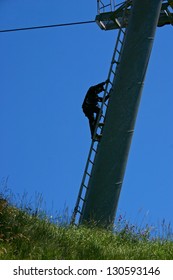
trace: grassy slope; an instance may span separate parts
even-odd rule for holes
[[[173,242],[168,240],[162,240],[158,239],[152,240],[148,240],[147,236],[142,236],[142,234],[137,234],[132,231],[128,231],[124,229],[115,234],[111,232],[95,228],[89,228],[81,227],[77,228],[68,226],[57,226],[49,222],[46,218],[41,219],[32,215],[29,215],[25,212],[13,207],[9,206],[5,200],[0,200],[0,259],[33,259],[37,260],[50,259],[52,260],[57,259],[79,260],[86,259],[92,260],[93,259],[144,259],[173,259]]]

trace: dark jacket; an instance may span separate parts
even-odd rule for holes
[[[82,108],[90,107],[94,107],[97,106],[98,102],[102,102],[103,98],[98,96],[99,93],[105,90],[104,89],[105,82],[103,82],[101,83],[96,85],[89,88],[89,90],[88,90],[82,105]]]

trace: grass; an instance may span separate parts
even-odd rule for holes
[[[65,224],[59,225],[51,222],[44,213],[38,214],[34,212],[23,210],[8,204],[7,200],[0,198],[0,260],[17,260],[21,259],[26,260],[107,260],[121,260],[150,259],[168,260],[173,259],[173,244],[172,237],[165,238],[157,237],[151,238],[149,228],[139,229],[135,226],[130,225],[119,219],[118,223],[113,232],[94,227],[76,227]]]

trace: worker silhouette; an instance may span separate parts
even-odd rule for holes
[[[93,139],[95,127],[96,124],[99,116],[100,108],[98,102],[102,102],[103,100],[103,98],[97,95],[103,91],[104,91],[104,85],[110,81],[108,80],[106,80],[106,81],[90,87],[88,91],[87,92],[82,105],[82,108],[85,115],[88,119],[91,133],[91,138]],[[95,140],[98,141],[99,141],[101,136],[100,135],[96,135]],[[105,101],[109,98],[109,94],[107,94],[106,98],[105,96]],[[99,124],[102,125],[104,124]]]

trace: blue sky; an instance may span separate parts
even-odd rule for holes
[[[0,149],[0,181],[8,176],[8,186],[15,195],[26,193],[34,200],[36,192],[42,194],[47,210],[51,213],[56,211],[61,213],[66,205],[71,213],[76,201],[90,145],[90,134],[88,122],[83,113],[81,107],[87,89],[92,85],[104,81],[107,77],[116,38],[117,31],[103,31],[95,23],[91,24],[9,33],[0,33],[0,75],[1,79],[0,88],[1,95],[0,110],[0,128],[1,132]],[[164,219],[168,222],[173,223],[173,187],[173,139],[172,120],[173,116],[172,71],[173,60],[172,51],[173,47],[172,26],[157,28],[155,40],[146,78],[127,166],[118,209],[117,215],[126,215],[127,220],[140,224],[147,221],[156,225]],[[94,20],[96,13],[96,1],[71,1],[41,0],[1,0],[0,7],[0,29],[6,29],[82,21]]]

